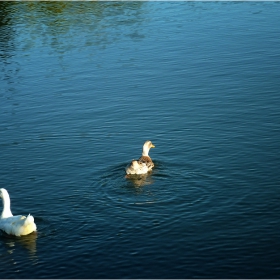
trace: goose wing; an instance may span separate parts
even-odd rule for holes
[[[152,160],[149,156],[141,156],[139,160],[138,161],[138,162],[146,165],[149,171],[154,167],[154,164]]]

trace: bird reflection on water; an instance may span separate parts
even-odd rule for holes
[[[14,250],[21,247],[27,250],[30,255],[30,258],[34,260],[37,258],[36,253],[36,242],[38,233],[36,232],[31,233],[31,234],[19,237],[9,235],[5,234],[7,233],[1,232],[2,234],[0,238],[0,239],[2,243],[7,249],[8,254],[13,254]]]
[[[127,180],[131,182],[135,187],[142,187],[146,185],[150,185],[154,182],[152,178],[151,173],[149,173],[145,174],[136,175],[136,174],[131,175],[127,175],[125,176]]]

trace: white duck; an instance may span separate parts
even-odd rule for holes
[[[6,189],[2,188],[0,190],[0,197],[2,198],[3,202],[3,209],[0,220],[0,229],[10,235],[14,235],[19,236],[26,235],[36,231],[36,225],[34,222],[34,218],[30,214],[26,217],[21,215],[13,216],[13,215],[10,209],[10,198],[8,193]]]
[[[151,141],[146,141],[143,146],[143,150],[142,155],[139,159],[138,161],[134,160],[131,163],[126,169],[126,174],[130,175],[131,174],[145,174],[150,171],[151,171],[154,166],[154,164],[152,160],[148,154],[150,149],[155,147],[152,143]]]

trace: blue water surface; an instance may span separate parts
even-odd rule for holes
[[[13,214],[33,214],[39,232],[20,238],[0,235],[1,278],[280,278],[280,273],[280,223],[279,158],[280,142],[280,31],[279,2],[0,2],[0,187],[9,190]],[[135,179],[125,178],[125,167],[131,160],[140,157],[145,140],[152,140],[156,147],[149,152],[156,166],[151,174]]]

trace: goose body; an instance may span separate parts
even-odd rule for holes
[[[134,160],[131,163],[126,169],[126,174],[130,175],[135,174],[145,174],[152,170],[152,169],[154,166],[154,164],[152,160],[149,155],[149,152],[150,148],[154,148],[155,147],[152,143],[151,141],[146,141],[143,146],[142,156],[140,157],[138,161]]]
[[[2,188],[0,190],[0,197],[2,198],[3,202],[3,209],[0,220],[0,229],[6,233],[10,235],[20,236],[29,234],[37,230],[36,224],[34,222],[34,218],[30,214],[26,217],[21,215],[13,216],[13,215],[10,209],[10,198],[8,193],[6,189]]]
[[[128,165],[126,169],[126,173],[131,175],[138,174],[136,175],[145,174],[148,172],[148,166],[147,168],[146,164],[140,162],[140,164],[137,160],[133,160],[130,165]]]

